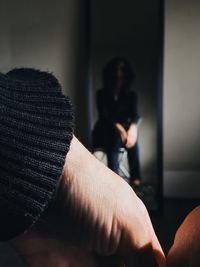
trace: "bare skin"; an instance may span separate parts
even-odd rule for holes
[[[135,144],[137,140],[138,134],[138,129],[136,124],[132,123],[127,132],[125,129],[120,123],[116,123],[115,126],[119,132],[119,133],[121,137],[122,143],[126,145],[124,146],[128,149],[131,149]],[[139,186],[141,184],[141,180],[139,179],[134,179],[133,181],[133,185],[135,185]]]
[[[128,135],[125,129],[120,123],[116,123],[115,126],[117,130],[118,130],[123,144],[126,144],[128,136]]]
[[[30,267],[38,267],[42,266],[51,267],[55,266],[55,261],[57,267],[71,266],[75,267],[78,266],[105,266],[147,267],[165,266],[165,257],[155,234],[148,214],[146,208],[127,183],[92,156],[78,140],[74,137],[71,143],[70,151],[68,152],[60,181],[58,185],[56,195],[52,205],[46,215],[46,219],[42,226],[39,227],[39,232],[35,233],[25,234],[12,241],[12,243],[28,264]],[[54,255],[54,266],[52,264],[48,255]],[[70,250],[75,251],[74,254],[69,253]],[[77,260],[76,264],[71,262]]]
[[[200,206],[199,206],[191,212],[186,218],[182,224],[177,231],[175,238],[174,243],[169,252],[167,259],[167,267],[199,267],[200,265],[200,229],[199,225],[200,219]]]
[[[128,130],[126,131],[124,127],[119,123],[116,123],[115,126],[119,132],[123,143],[124,143],[126,148],[129,149],[133,147],[134,147],[135,143],[136,143],[138,134],[137,125],[135,124],[131,124]]]
[[[138,131],[137,126],[136,124],[131,124],[127,132],[127,139],[126,148],[129,149],[133,147],[134,147],[135,144],[137,140],[138,135]]]

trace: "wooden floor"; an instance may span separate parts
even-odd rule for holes
[[[173,241],[176,230],[188,212],[192,210],[196,206],[200,205],[200,199],[177,199],[172,198],[168,199],[165,199],[164,204],[164,211],[162,216],[152,216],[152,220],[154,227],[165,253],[167,253]],[[20,267],[24,266],[18,258],[12,249],[6,244],[0,244],[0,267]]]

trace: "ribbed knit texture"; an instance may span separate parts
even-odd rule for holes
[[[6,74],[0,74],[0,240],[7,240],[14,237],[27,229],[36,222],[51,200],[63,168],[65,158],[69,148],[73,132],[73,115],[72,106],[69,98],[64,96],[61,91],[61,87],[57,79],[51,74],[31,69],[15,69]]]

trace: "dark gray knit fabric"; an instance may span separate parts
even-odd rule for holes
[[[34,224],[44,211],[51,200],[63,168],[65,158],[69,148],[73,133],[73,115],[72,106],[69,98],[64,96],[61,91],[61,87],[57,79],[51,74],[31,69],[15,69],[6,74],[0,74],[0,240],[7,240],[21,233]]]

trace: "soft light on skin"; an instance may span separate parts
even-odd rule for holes
[[[132,148],[135,144],[137,140],[138,135],[138,131],[137,124],[132,123],[127,131],[125,129],[120,123],[115,123],[115,126],[119,132],[122,140],[122,143],[124,143],[126,148],[128,149]]]
[[[161,247],[153,229],[148,213],[144,205],[131,188],[126,182],[100,162],[74,137],[73,137],[63,170],[52,205],[45,216],[44,225],[40,227],[37,233],[30,233],[21,236],[12,241],[16,249],[29,265],[31,267],[62,267],[66,266],[81,267],[108,267],[115,267],[122,266],[122,262],[127,267],[152,267],[165,267],[165,257]],[[65,249],[73,249],[68,244],[73,244],[77,249],[75,254],[73,254],[76,259],[68,258],[69,254],[65,253]],[[81,255],[88,255],[91,265],[80,262],[79,251]],[[47,260],[51,259],[51,247],[57,263],[53,265]],[[97,266],[94,262],[94,255],[99,255]],[[73,260],[78,261],[76,265],[66,263]],[[110,258],[112,263],[115,262],[113,265],[109,263]]]
[[[200,206],[196,208],[191,212],[187,216],[177,231],[175,237],[174,242],[168,254],[167,261],[167,267],[199,267],[200,265]]]

